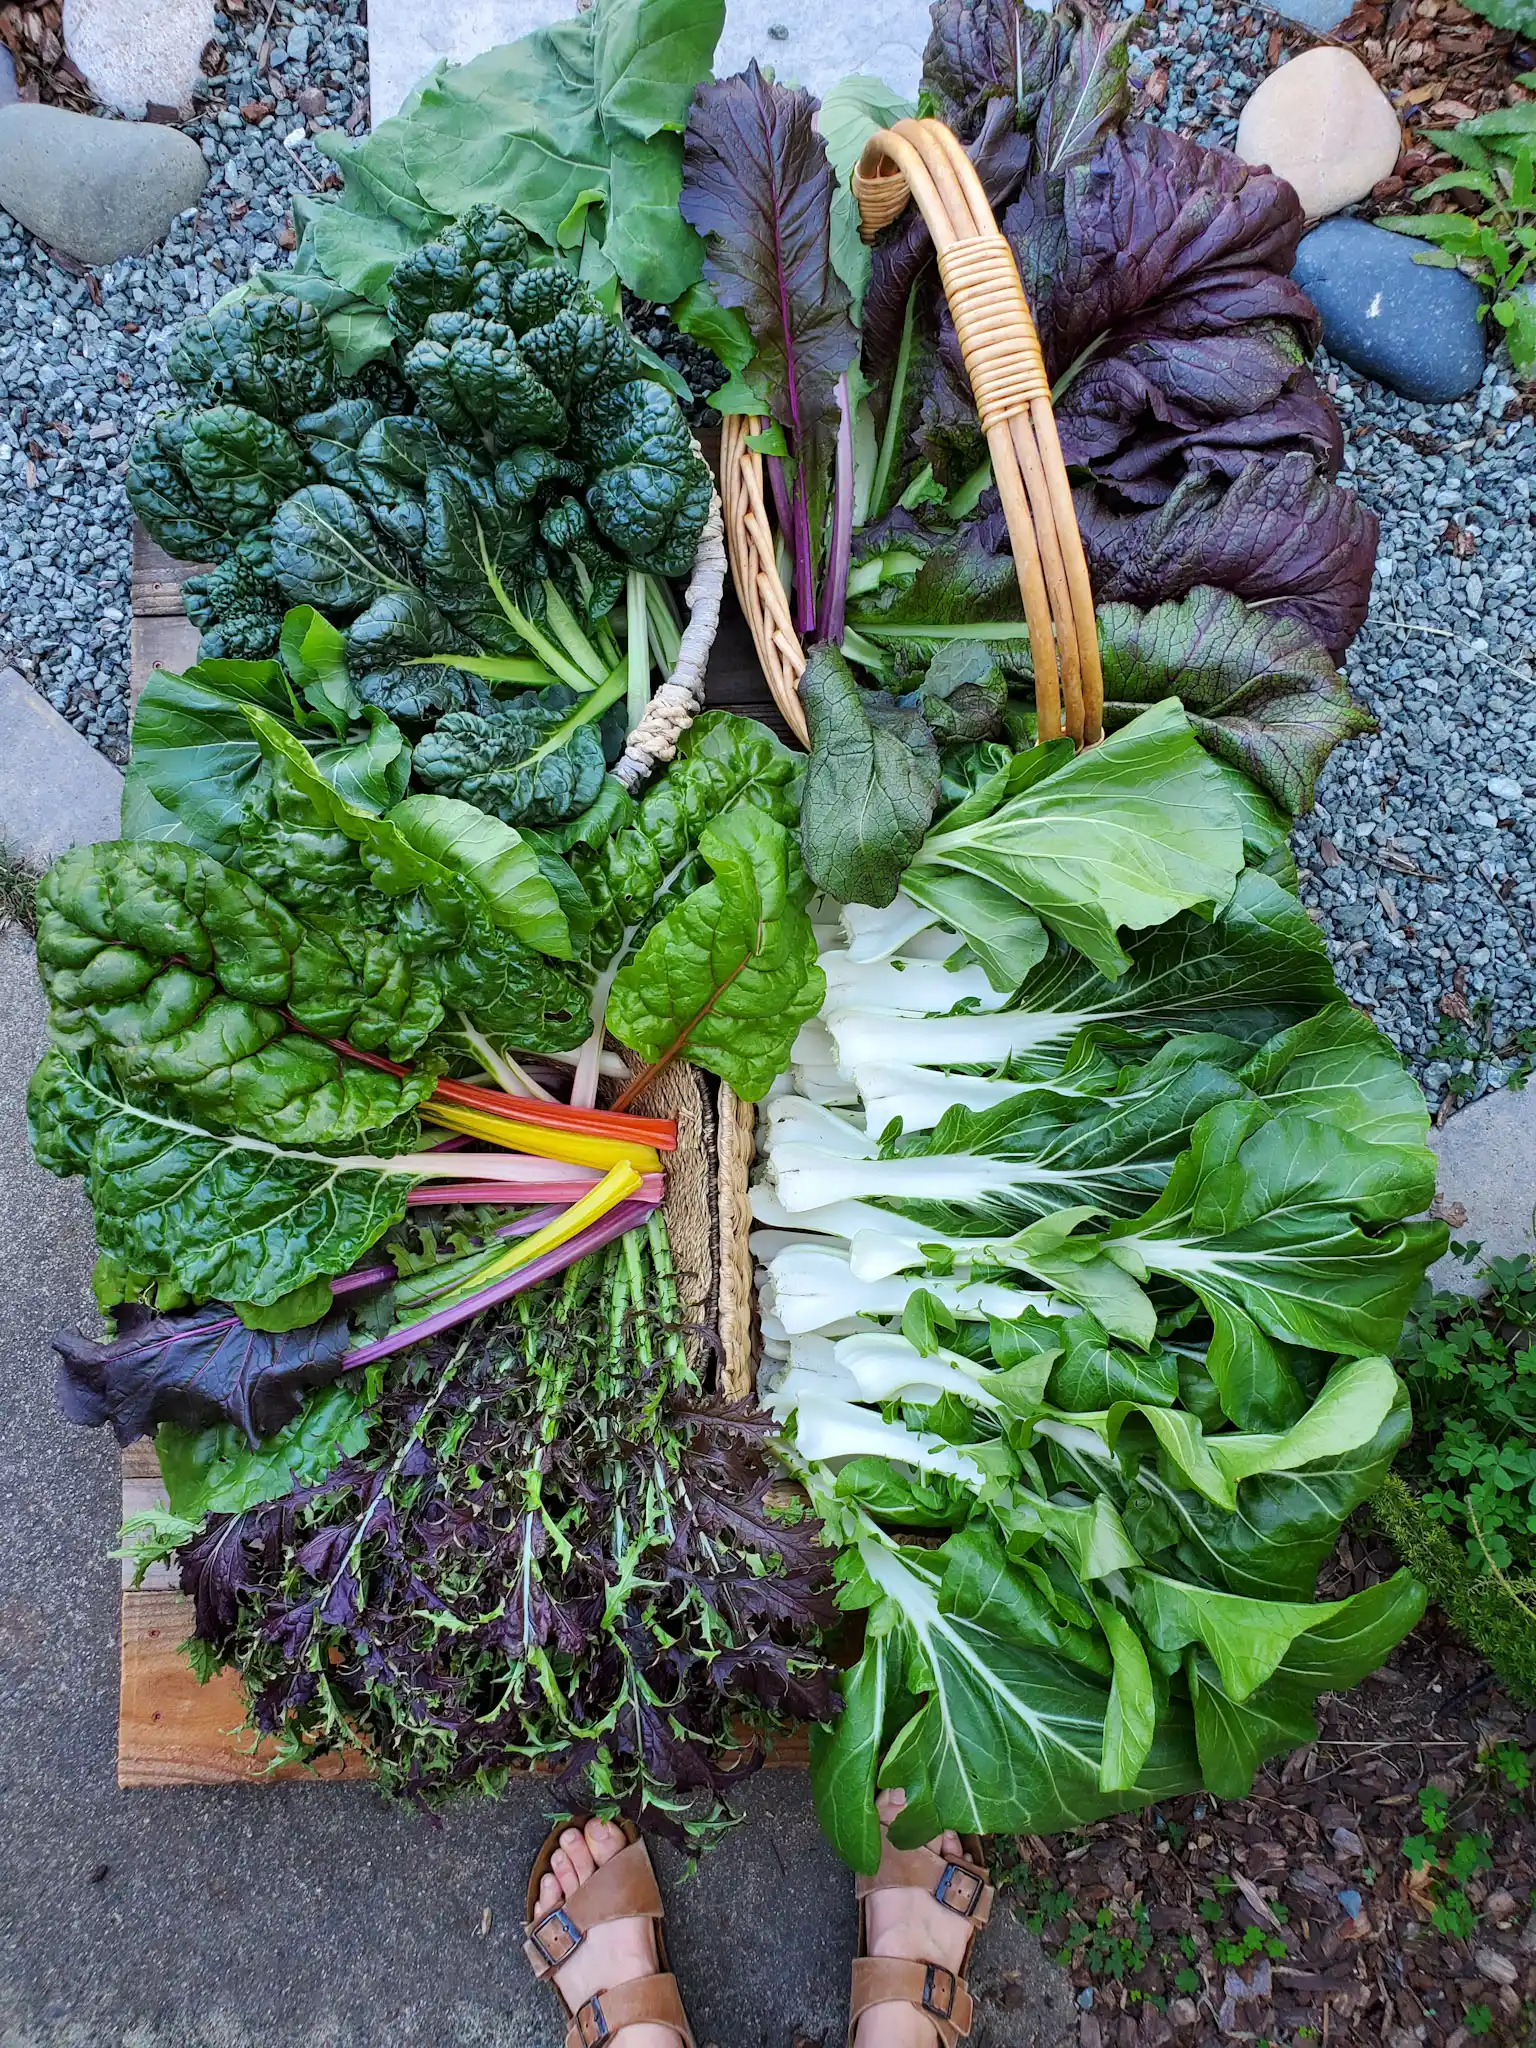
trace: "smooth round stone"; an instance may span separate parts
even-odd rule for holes
[[[178,214],[198,200],[209,172],[198,145],[175,128],[100,119],[46,105],[18,104],[0,108],[0,205],[41,240],[96,268],[147,249],[163,237]]]
[[[1323,46],[1312,48],[1270,74],[1247,101],[1238,123],[1235,154],[1252,165],[1264,165],[1294,186],[1308,219],[1323,217],[1365,197],[1376,183],[1393,172],[1402,144],[1395,110],[1360,61],[1346,50]]]
[[[1414,258],[1433,245],[1353,219],[1326,220],[1301,239],[1292,275],[1319,308],[1326,348],[1354,368],[1411,399],[1439,404],[1465,397],[1477,388],[1485,365],[1485,331],[1477,315],[1483,299],[1478,287],[1458,271],[1421,265]]]
[[[194,90],[201,78],[200,54],[215,34],[213,0],[63,0],[63,29],[66,48],[100,102],[134,118],[142,118],[150,101],[190,112]]]

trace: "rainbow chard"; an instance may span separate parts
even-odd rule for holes
[[[681,213],[705,239],[704,275],[720,305],[741,310],[751,332],[753,353],[743,380],[778,426],[794,471],[789,488],[797,621],[806,637],[817,630],[816,586],[840,416],[839,382],[858,353],[849,292],[834,267],[832,221],[835,181],[825,148],[814,127],[815,103],[805,90],[791,90],[764,77],[754,61],[744,74],[699,87],[689,116]]]

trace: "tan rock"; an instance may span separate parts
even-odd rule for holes
[[[1249,164],[1265,165],[1292,184],[1309,219],[1321,218],[1365,197],[1376,183],[1392,173],[1402,146],[1398,121],[1391,105],[1359,59],[1343,49],[1317,46],[1267,76],[1248,101],[1239,120],[1235,152]]]

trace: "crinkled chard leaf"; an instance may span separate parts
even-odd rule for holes
[[[38,960],[55,1044],[101,1055],[128,1086],[157,1089],[177,1113],[281,1142],[309,1144],[343,1141],[390,1124],[432,1091],[431,1071],[404,1080],[344,1058],[323,1041],[344,1036],[364,1049],[408,1058],[442,1018],[436,988],[383,935],[359,928],[308,928],[253,882],[188,847],[165,843],[121,841],[74,849],[54,865],[39,888]]]
[[[1310,808],[1321,767],[1340,742],[1374,729],[1374,721],[1352,698],[1330,655],[1301,623],[1267,610],[1252,609],[1229,592],[1199,586],[1186,597],[1143,613],[1128,605],[1104,605],[1097,616],[1105,679],[1106,725],[1113,729],[1135,715],[1137,708],[1173,694],[1181,700],[1197,734],[1211,751],[1246,773],[1293,816]]]
[[[133,1272],[173,1279],[195,1300],[218,1299],[269,1304],[316,1279],[343,1273],[405,1213],[410,1176],[355,1168],[322,1152],[212,1131],[137,1098],[100,1065],[52,1050],[35,1071],[28,1095],[29,1128],[38,1162],[55,1174],[85,1174],[99,1245]],[[393,1128],[388,1136],[406,1143],[415,1133],[409,1124]]]
[[[940,764],[934,736],[918,710],[900,708],[882,693],[860,690],[841,652],[825,643],[812,650],[800,686],[812,739],[801,804],[801,849],[810,878],[839,901],[885,906],[894,899],[902,876],[931,821],[939,796]]]
[[[205,503],[187,475],[181,457],[191,430],[191,415],[173,414],[155,419],[134,438],[125,486],[131,507],[157,542],[175,558],[194,561],[210,557],[223,548],[231,537],[228,528],[213,506]]]
[[[713,491],[707,467],[693,449],[690,432],[675,399],[657,383],[641,379],[613,389],[599,389],[583,401],[578,418],[579,436],[594,472],[586,503],[599,532],[633,563],[662,575],[684,575],[690,571]]]
[[[104,1343],[92,1342],[66,1330],[52,1340],[60,1360],[59,1401],[67,1420],[90,1427],[109,1422],[120,1444],[125,1445],[168,1423],[186,1432],[233,1424],[252,1445],[284,1428],[298,1412],[306,1391],[335,1379],[350,1340],[347,1317],[339,1311],[306,1328],[278,1334],[249,1329],[226,1303],[214,1303],[161,1316],[132,1303],[116,1309],[117,1336]]]
[[[666,914],[613,984],[607,1020],[614,1035],[652,1064],[683,1056],[723,1077],[744,1100],[758,1100],[785,1065],[798,1028],[819,1010],[826,990],[812,927],[803,907],[808,888],[794,841],[786,830],[752,806],[742,805],[705,827],[697,843],[715,878]]]

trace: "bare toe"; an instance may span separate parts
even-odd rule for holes
[[[949,1861],[957,1861],[964,1860],[965,1852],[959,1836],[954,1830],[946,1830],[933,1846]]]
[[[536,1913],[541,1916],[552,1911],[562,1903],[565,1895],[559,1880],[552,1871],[546,1873],[540,1883],[536,1899]]]
[[[560,1837],[560,1845],[574,1870],[577,1883],[583,1883],[595,1874],[596,1864],[584,1834],[580,1829],[572,1827],[564,1831]]]
[[[603,1866],[628,1845],[628,1839],[622,1827],[609,1820],[589,1820],[584,1829],[585,1841],[598,1867]]]
[[[906,1794],[903,1788],[888,1788],[879,1793],[876,1800],[877,1814],[881,1824],[888,1827],[906,1804]]]

